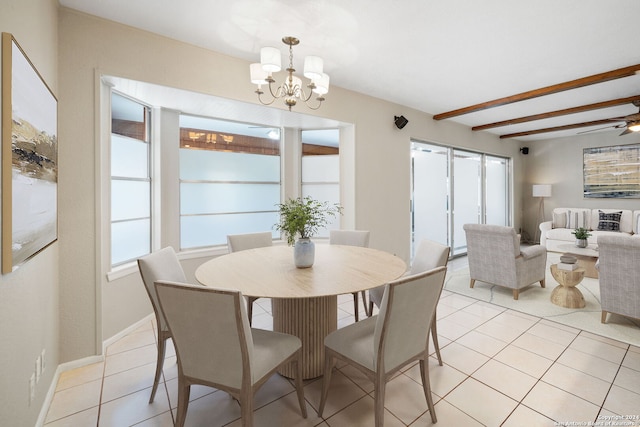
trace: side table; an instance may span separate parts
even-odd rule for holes
[[[559,269],[555,263],[550,268],[553,277],[560,284],[552,291],[551,298],[552,303],[565,308],[584,308],[586,305],[583,295],[576,287],[583,279],[585,274],[585,268],[579,267],[574,270],[567,270]]]

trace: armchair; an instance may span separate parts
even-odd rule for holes
[[[545,288],[545,280],[547,253],[546,248],[540,245],[536,245],[520,249],[520,238],[512,227],[481,224],[465,224],[463,227],[466,233],[467,251],[470,274],[470,287],[473,288],[476,280],[513,289],[513,297],[516,301],[519,296],[519,290],[531,284],[539,281],[541,286]]]
[[[602,310],[601,322],[606,323],[608,313],[614,313],[634,318],[640,319],[640,238],[625,235],[615,236],[603,235],[598,238],[599,257],[598,261],[600,294]]]

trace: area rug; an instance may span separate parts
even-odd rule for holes
[[[586,304],[586,308],[576,309],[564,308],[551,303],[550,298],[553,289],[558,285],[550,272],[549,266],[559,261],[559,254],[549,253],[546,278],[546,288],[542,288],[539,283],[534,284],[521,290],[517,301],[513,299],[512,290],[504,287],[492,285],[481,281],[476,281],[473,289],[469,287],[470,279],[468,267],[448,273],[445,282],[444,289],[459,294],[545,319],[631,344],[640,347],[640,320],[627,318],[616,314],[609,314],[606,325],[601,323],[601,312],[599,284],[597,279],[584,278],[578,287],[584,296]]]

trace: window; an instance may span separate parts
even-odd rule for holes
[[[510,178],[509,159],[480,153],[412,141],[412,243],[414,247],[421,239],[427,239],[451,246],[453,255],[466,254],[466,237],[462,226],[467,223],[484,223],[498,225],[511,225],[509,176]]]
[[[140,103],[113,92],[111,98],[111,265],[116,266],[130,261],[150,252],[151,246],[151,192],[149,127],[150,109]]]
[[[272,227],[278,220],[277,205],[280,201],[281,186],[280,171],[280,133],[278,129],[185,115],[180,115],[180,241],[181,249],[188,249],[225,244],[227,234],[246,233],[271,230],[275,239],[280,236]]]
[[[302,144],[302,157],[301,161],[302,177],[302,197],[310,196],[321,202],[340,203],[340,180],[339,129],[328,129],[326,130],[309,130],[301,132]],[[331,222],[326,227],[318,232],[317,237],[329,237],[328,229],[340,229],[340,215],[330,218]]]

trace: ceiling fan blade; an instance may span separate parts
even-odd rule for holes
[[[618,125],[611,125],[613,126],[608,126],[595,129],[593,129],[582,131],[577,133],[577,135],[582,134],[593,132],[605,129],[612,128],[617,128],[620,126]]]
[[[630,133],[633,133],[633,131],[632,131],[627,128],[628,129],[626,129],[618,136],[622,136]]]

